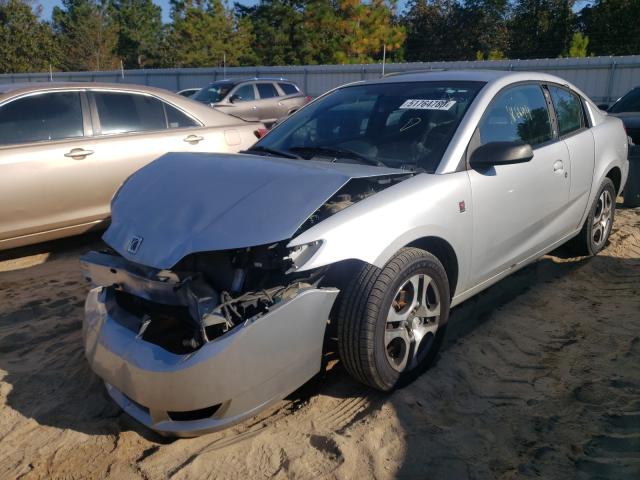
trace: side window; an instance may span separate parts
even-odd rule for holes
[[[191,118],[172,106],[165,103],[164,106],[167,117],[168,127],[169,129],[175,128],[196,127],[200,125]]]
[[[548,87],[557,118],[559,133],[562,136],[585,127],[584,115],[580,99],[573,93],[563,88],[552,86]]]
[[[266,99],[271,98],[279,96],[275,87],[272,83],[258,83],[256,84],[259,93],[260,99]]]
[[[145,95],[114,92],[93,92],[100,121],[102,134],[116,134],[120,133],[162,130],[167,128],[165,115],[162,102],[155,98]]]
[[[279,86],[284,93],[286,95],[290,95],[299,93],[299,90],[296,85],[288,83],[278,83]]]
[[[0,145],[20,144],[50,140],[58,140],[81,137],[83,136],[83,125],[80,92],[57,92],[33,95],[12,101],[0,108]]]
[[[552,131],[547,104],[540,86],[536,85],[522,85],[510,88],[498,94],[490,105],[479,125],[480,144],[501,141],[521,141],[534,147],[552,139]]]
[[[238,97],[238,101],[252,101],[256,99],[254,89],[252,84],[247,84],[238,88],[233,94]]]

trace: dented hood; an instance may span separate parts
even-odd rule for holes
[[[290,238],[310,215],[351,179],[395,175],[406,175],[407,171],[370,166],[277,158],[247,155],[198,153],[168,153],[135,173],[125,182],[112,201],[112,222],[103,237],[106,243],[133,262],[161,269],[170,268],[186,255],[197,252],[241,248],[272,243]]]

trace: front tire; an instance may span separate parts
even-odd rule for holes
[[[579,234],[569,242],[568,246],[571,253],[577,256],[592,256],[597,254],[605,247],[611,231],[615,215],[615,205],[616,193],[614,185],[610,178],[605,178],[598,192],[583,226]]]
[[[449,314],[450,298],[449,285],[445,269],[437,258],[424,250],[413,248],[403,248],[381,269],[371,265],[363,265],[343,291],[337,317],[339,353],[347,371],[357,380],[381,391],[390,391],[415,379],[433,362],[442,343]]]

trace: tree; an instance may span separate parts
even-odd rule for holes
[[[111,0],[112,15],[118,30],[117,51],[117,56],[122,59],[126,68],[143,68],[147,66],[155,66],[161,63],[160,54],[160,47],[162,42],[163,28],[160,6],[154,4],[152,0]]]
[[[640,0],[595,0],[594,4],[583,9],[580,14],[581,31],[590,38],[590,49],[594,55],[630,55],[640,53]]]
[[[520,0],[515,6],[510,24],[511,36],[509,54],[510,58],[555,58],[568,51],[574,29],[575,19],[572,9],[574,0]]]
[[[173,23],[169,36],[169,43],[173,48],[172,63],[178,67],[200,67],[221,66],[225,57],[227,65],[233,66],[253,63],[255,59],[251,46],[254,40],[250,24],[246,19],[238,19],[231,10],[225,7],[221,0],[172,0],[172,15]]]
[[[573,35],[569,49],[568,56],[571,57],[587,57],[587,50],[589,42],[589,36],[583,36],[581,33],[577,32],[573,34]]]
[[[53,15],[54,30],[58,36],[61,46],[65,53],[62,65],[66,70],[77,70],[81,71],[114,69],[119,66],[119,61],[115,54],[118,38],[117,39],[118,30],[107,3],[99,3],[95,0],[62,0],[62,8],[54,6]]]
[[[59,53],[55,43],[50,25],[39,20],[40,7],[34,11],[30,4],[21,0],[0,0],[0,73],[18,73],[48,70],[50,65],[56,65]]]
[[[316,44],[315,56],[319,63],[366,63],[381,59],[384,47],[386,45],[387,54],[400,60],[399,53],[406,37],[404,27],[398,24],[395,17],[396,0],[372,0],[364,4],[361,0],[314,0],[308,4],[306,28],[320,36]]]
[[[314,55],[314,32],[310,31],[305,28],[306,7],[309,0],[261,0],[257,5],[250,7],[243,6],[239,4],[235,6],[238,16],[250,23],[253,32],[257,32],[253,46],[257,63],[261,65],[290,65],[315,63],[316,59]]]

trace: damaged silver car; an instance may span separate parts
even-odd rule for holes
[[[86,356],[118,405],[143,424],[166,435],[190,436],[231,426],[294,391],[320,370],[324,336],[336,336],[341,360],[352,377],[378,390],[390,391],[414,379],[431,364],[443,339],[450,308],[567,241],[577,254],[594,255],[605,246],[614,219],[615,199],[628,174],[627,139],[621,122],[599,111],[581,91],[558,78],[538,73],[478,72],[415,73],[348,85],[329,92],[284,121],[243,155],[176,153],[165,155],[129,177],[112,201],[112,223],[103,238],[109,249],[86,254],[81,261],[86,276],[95,286],[87,298],[84,337]]]

